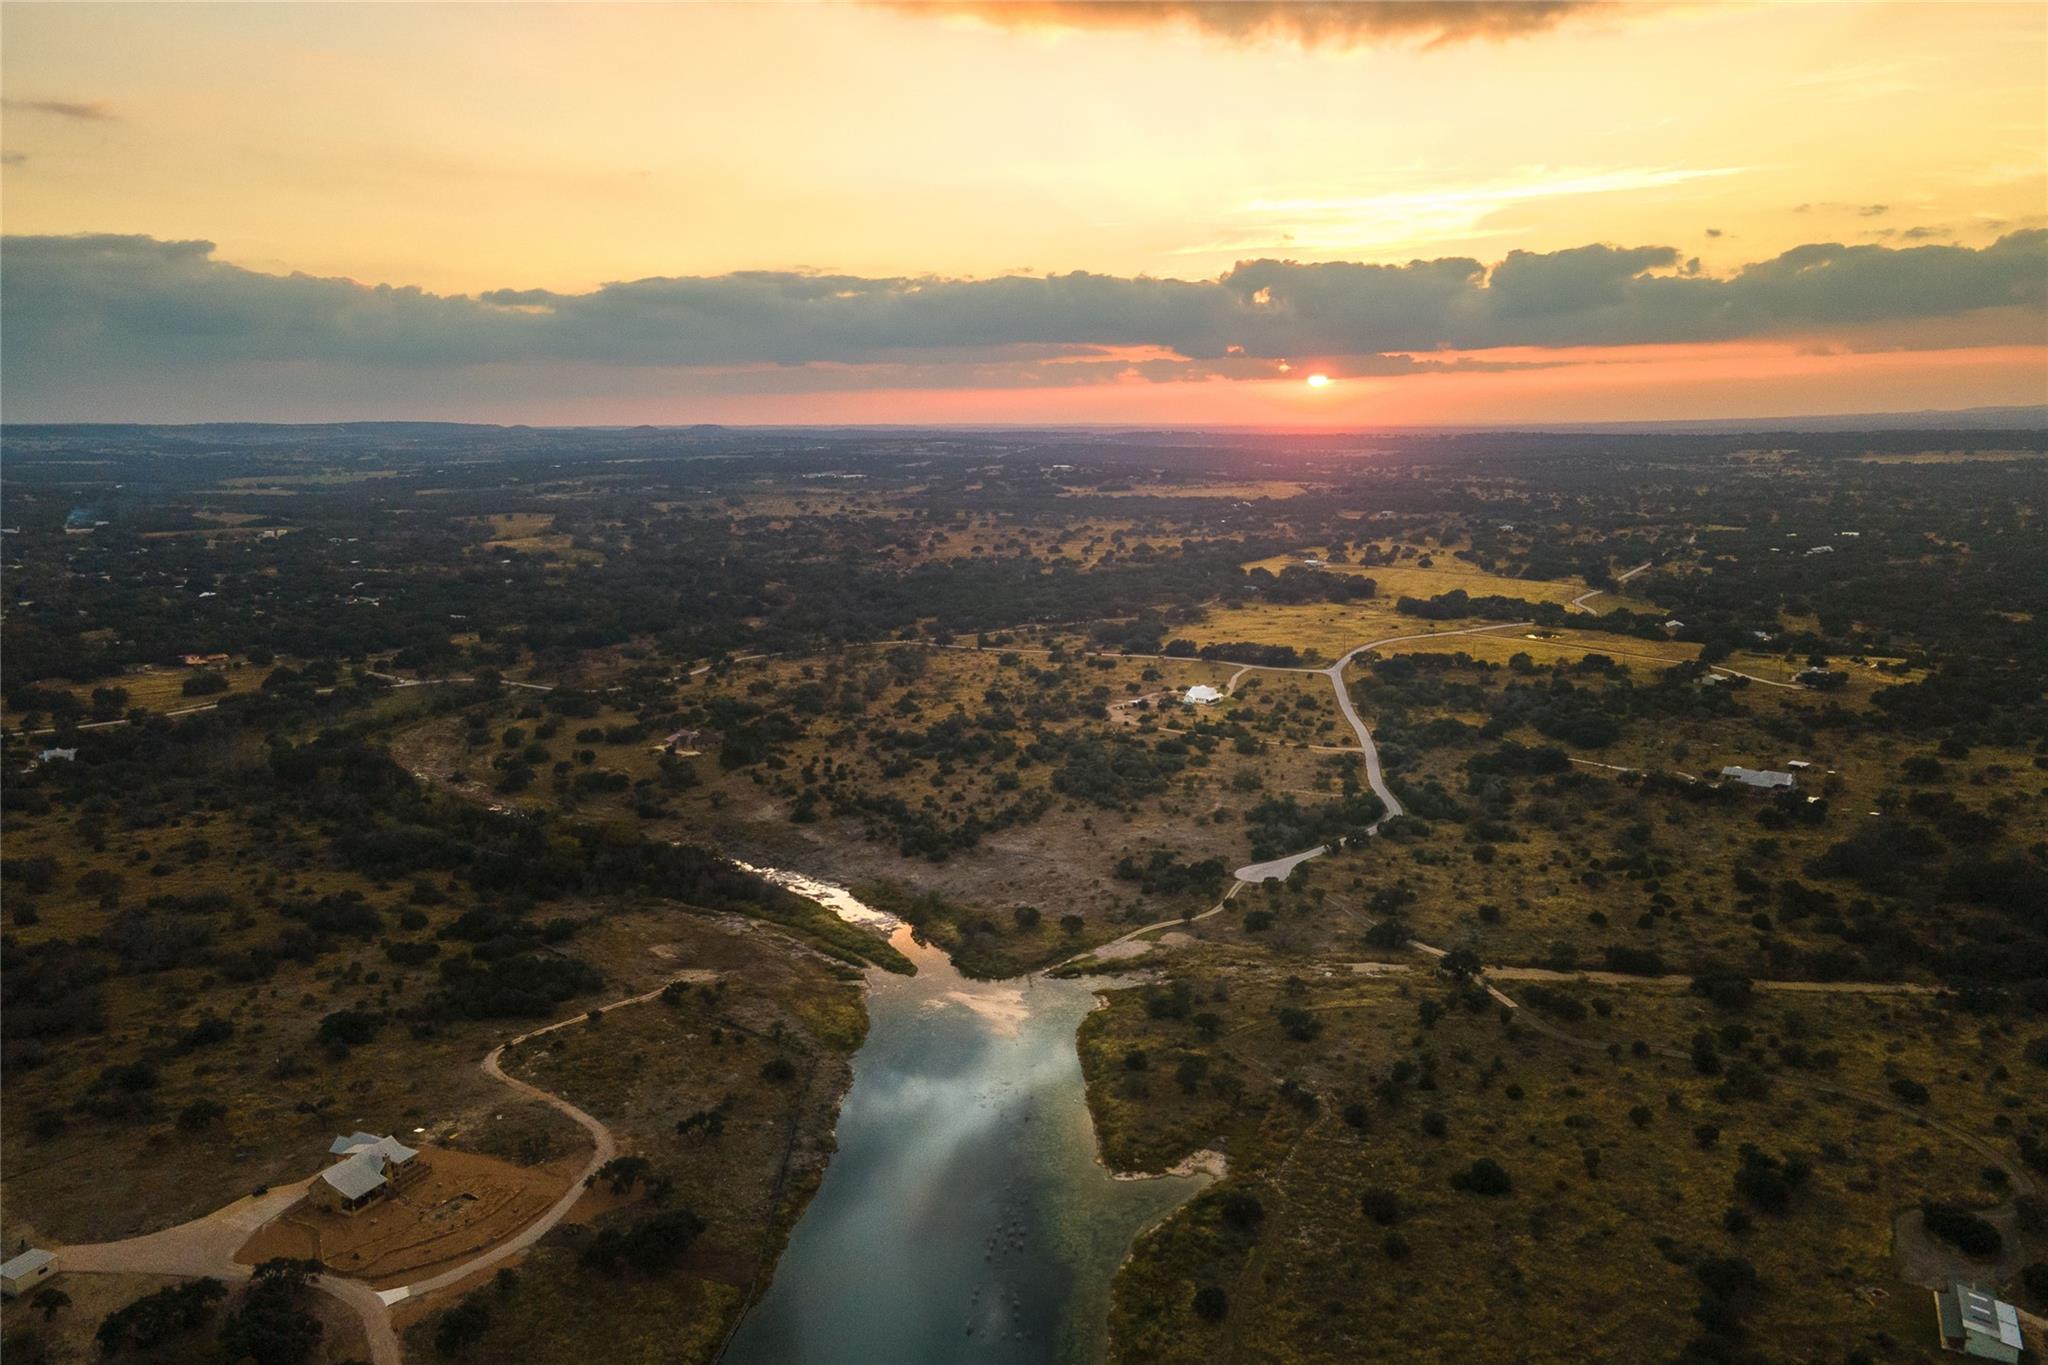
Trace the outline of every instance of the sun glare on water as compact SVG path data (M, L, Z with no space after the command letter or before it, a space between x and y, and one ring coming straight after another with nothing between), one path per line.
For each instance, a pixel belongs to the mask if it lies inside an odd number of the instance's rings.
M1332 381L1328 375L1321 373L1315 373L1307 376L1306 383L1311 389L1320 389L1328 387Z

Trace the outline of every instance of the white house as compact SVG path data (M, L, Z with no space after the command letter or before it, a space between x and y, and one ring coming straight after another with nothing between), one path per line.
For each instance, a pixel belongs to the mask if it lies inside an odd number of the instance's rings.
M1216 688L1205 684L1197 684L1187 689L1182 698L1184 705L1209 705L1221 700L1224 694Z
M24 1251L0 1264L0 1297L12 1298L45 1282L56 1273L57 1266L55 1254L39 1247Z

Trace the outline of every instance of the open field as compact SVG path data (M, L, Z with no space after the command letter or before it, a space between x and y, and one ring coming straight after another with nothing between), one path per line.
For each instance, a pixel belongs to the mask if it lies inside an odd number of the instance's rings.
M1409 560L1396 564L1324 564L1318 572L1351 574L1374 579L1380 597L1392 600L1404 596L1426 598L1461 589L1471 596L1503 596L1535 602L1565 603L1588 589L1584 582L1563 582L1505 577L1487 572L1452 556L1447 550L1436 549L1427 568ZM1262 568L1277 574L1286 567L1300 564L1303 557L1282 555L1248 563L1245 569Z

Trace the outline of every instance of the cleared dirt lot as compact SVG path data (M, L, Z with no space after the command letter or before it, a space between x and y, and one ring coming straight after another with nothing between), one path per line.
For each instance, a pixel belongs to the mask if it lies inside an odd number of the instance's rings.
M236 1254L236 1261L253 1266L273 1256L317 1258L335 1271L384 1289L421 1278L423 1273L450 1266L510 1236L545 1211L568 1188L570 1161L526 1168L489 1157L442 1148L420 1148L426 1171L406 1186L352 1216L303 1202L260 1230Z

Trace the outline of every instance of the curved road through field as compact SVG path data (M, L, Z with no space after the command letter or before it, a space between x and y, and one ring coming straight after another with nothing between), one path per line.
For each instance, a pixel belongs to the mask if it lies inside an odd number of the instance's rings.
M1386 819L1404 813L1404 809L1384 781L1378 754L1368 730L1356 711L1343 678L1344 669L1360 655L1391 644L1451 636L1475 634L1527 626L1531 622L1518 621L1447 631L1414 633L1371 641L1348 652L1322 672L1330 679L1342 714L1356 736L1363 755L1368 785L1384 804L1385 813L1367 829L1374 833Z

